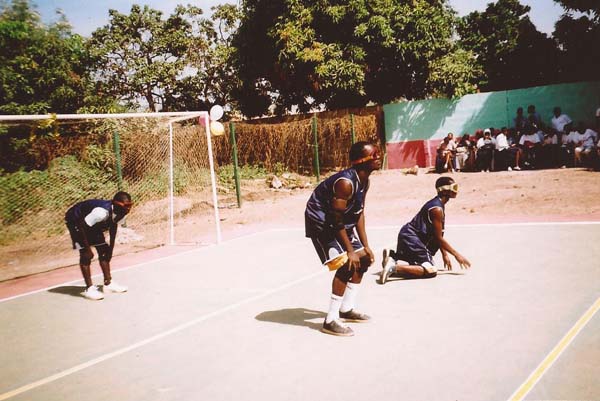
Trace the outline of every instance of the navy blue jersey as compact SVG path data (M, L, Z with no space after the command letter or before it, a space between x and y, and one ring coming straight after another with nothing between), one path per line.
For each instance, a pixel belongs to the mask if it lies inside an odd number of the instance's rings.
M331 202L334 196L334 186L337 181L341 179L346 179L350 181L352 185L352 195L348 201L343 214L343 222L346 229L353 229L356 225L361 214L364 208L365 197L369 187L369 179L366 183L361 184L357 172L354 168L349 168L335 174L321 182L315 189L311 195L307 203L305 213L305 232L307 237L312 237L326 230L334 230L335 223L334 212Z
M93 226L93 229L105 231L109 229L110 224L113 219L112 200L89 199L78 203L67 210L65 217L65 221L69 224L75 224L82 219L83 219L94 209L98 207L102 208L108 211L110 217L106 220L98 223ZM122 218L120 218L114 221L116 222Z
M429 211L433 208L438 207L442 208L442 230L444 230L445 222L445 209L444 204L439 197L436 196L423 205L419 212L417 213L411 221L403 226L400 231L399 237L412 237L416 236L426 247L432 254L435 254L439 248L439 244L436 238L432 222L429 215Z

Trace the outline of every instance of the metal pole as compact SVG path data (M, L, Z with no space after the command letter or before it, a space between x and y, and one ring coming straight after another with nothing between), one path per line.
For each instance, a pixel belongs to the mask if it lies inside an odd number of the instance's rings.
M113 137L113 146L115 155L116 163L117 174L118 184L118 189L120 192L123 188L122 165L120 147L120 137L118 131L115 131Z
M356 139L354 123L354 115L352 114L350 114L351 124L351 128L352 146L355 142L356 144Z
M213 204L217 237L217 244L221 243L221 235L220 220L218 208L218 202L216 186L216 179L214 170L214 166L212 148L210 129L209 125L210 125L208 114L204 114L204 122L207 144L210 170L212 190L213 200Z
M115 131L113 137L113 146L115 155L118 183L117 181L118 191L123 191L123 185L122 164L120 146L120 137L118 131ZM126 216L122 221L121 225L124 227L127 227Z
M169 214L170 234L169 241L170 245L175 245L174 232L174 174L173 170L174 166L173 159L173 127L172 122L169 122Z
M320 181L320 173L319 156L318 141L317 118L316 113L313 117L312 122L312 127L314 142L313 147L314 145L314 166L317 182Z
M238 208L240 208L242 204L241 189L240 184L240 180L238 168L238 158L236 138L235 131L235 125L233 121L229 122L230 132L230 138L232 146L232 152L234 172L234 179L235 183L237 200Z

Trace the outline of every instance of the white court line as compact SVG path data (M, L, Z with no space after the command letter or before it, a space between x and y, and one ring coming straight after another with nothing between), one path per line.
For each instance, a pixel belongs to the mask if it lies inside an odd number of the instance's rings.
M177 256L197 251L215 246L216 245L209 245L211 246L200 248L194 249L171 255L151 260L152 261L142 262L134 265L113 270L111 268L111 273L114 273L124 271L143 266L156 262L158 262ZM50 290L59 287L80 282L84 280L82 278L66 282L36 290L17 295L10 297L0 299L0 303L30 295ZM99 273L92 276L92 278L96 278L102 275L102 273ZM39 274L48 273L46 272L42 273Z
M574 222L540 222L518 223L497 223L465 224L449 224L445 227L484 227L507 226L542 226L565 225L600 225L600 221L576 221ZM218 246L215 243L207 246L164 257L122 268L114 270L113 272L119 272L143 266L193 252L200 251ZM76 283L82 281L82 279L78 279L51 286L6 298L0 299L0 303L30 295L50 290L59 287ZM280 232L303 231L303 228L275 228L248 234L233 238L222 242L222 244L271 232ZM392 226L374 226L368 228L378 230L387 229L400 229L397 224ZM94 278L101 276L101 273L91 276Z
M592 305L581 317L567 333L543 360L533 372L529 376L525 382L510 396L509 401L522 401L525 397L533 388L541 378L550 368L563 352L567 348L600 308L600 297Z
M213 317L217 316L244 305L282 291L296 285L314 278L327 272L327 270L320 270L320 271L281 286L243 300L229 305L181 324L163 332L122 348L80 364L47 377L33 382L0 395L0 401L10 398L75 373L143 346L149 344L203 322Z

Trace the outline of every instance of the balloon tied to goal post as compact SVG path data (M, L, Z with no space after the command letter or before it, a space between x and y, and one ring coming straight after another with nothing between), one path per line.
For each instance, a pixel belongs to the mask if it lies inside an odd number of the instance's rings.
M213 105L210 110L210 131L212 136L222 136L225 132L225 128L223 124L219 120L223 115L223 108L219 105Z

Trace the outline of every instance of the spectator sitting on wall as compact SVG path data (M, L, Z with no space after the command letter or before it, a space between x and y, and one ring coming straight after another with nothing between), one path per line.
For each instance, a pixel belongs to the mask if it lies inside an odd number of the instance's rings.
M460 139L457 145L455 159L457 171L463 171L472 169L473 165L474 157L474 145L468 133L465 133Z
M565 129L568 124L573 123L570 117L562 112L560 107L556 106L553 110L553 116L551 120L552 128L555 129L559 137L561 137L567 133L566 129Z
M517 170L521 170L518 166L519 156L518 148L510 146L507 135L508 130L505 126L497 134L495 138L496 142L496 146L494 158L495 163L494 168L496 170L505 170L512 171L513 167Z
M573 123L568 123L570 124L565 125L565 133L561 139L561 148L559 154L560 163L562 168L571 167L574 165L574 150L576 146L578 146L581 141L581 135L578 130L573 127Z
M535 161L538 149L540 145L540 138L536 133L538 128L534 126L529 126L518 142L521 148L525 166L531 168L535 167Z
M589 127L583 132L583 125L578 132L582 132L580 146L575 147L574 151L575 157L575 163L584 166L591 166L596 152L596 144L598 140L598 133Z
M557 166L558 158L558 136L556 130L551 128L544 136L539 151L539 161L538 166L544 168L553 168Z
M476 161L478 170L484 172L489 172L491 168L493 159L493 153L496 147L496 143L495 139L491 135L491 129L485 129L483 133L483 137L478 140L476 145L477 147Z
M453 171L453 156L450 143L452 139L448 136L446 136L439 145L437 149L437 153L435 167L437 173L441 173L449 171Z

